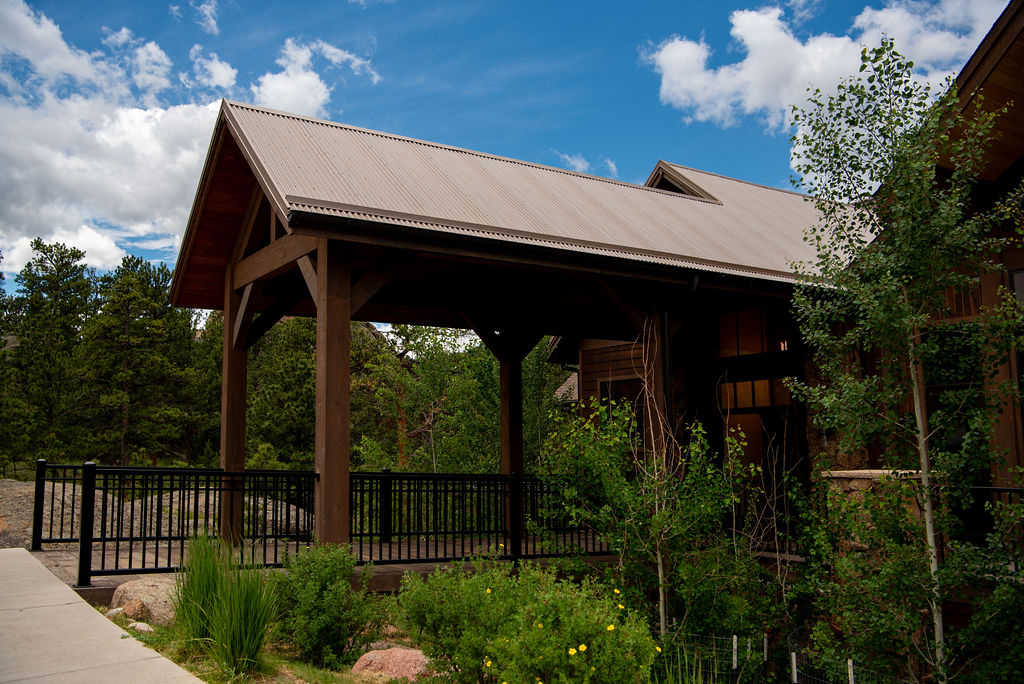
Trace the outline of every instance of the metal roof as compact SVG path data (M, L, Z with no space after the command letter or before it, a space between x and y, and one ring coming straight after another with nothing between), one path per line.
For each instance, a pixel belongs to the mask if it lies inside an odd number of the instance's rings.
M301 213L348 218L603 255L640 261L777 280L793 280L791 262L813 258L812 251L803 239L804 231L817 220L817 212L804 196L673 165L667 165L712 195L714 200L646 187L497 156L299 116L226 100L221 107L227 124L277 210L286 217Z

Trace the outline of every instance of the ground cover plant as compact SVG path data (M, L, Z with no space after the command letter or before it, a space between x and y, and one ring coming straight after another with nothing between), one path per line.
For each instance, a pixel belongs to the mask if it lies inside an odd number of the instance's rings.
M524 563L514 575L511 566L477 558L472 565L456 564L448 569L440 569L425 579L409 573L403 579L399 602L410 635L428 655L436 672L449 682L646 682L657 650L644 619L623 603L622 593L590 581L578 583L558 578L554 572Z

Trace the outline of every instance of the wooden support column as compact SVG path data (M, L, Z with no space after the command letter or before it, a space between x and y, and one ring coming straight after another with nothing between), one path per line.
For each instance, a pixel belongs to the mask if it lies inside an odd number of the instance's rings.
M523 474L523 461L522 358L514 355L514 357L499 357L500 426L501 452L501 473L505 474L516 473Z
M647 424L645 428L645 446L654 449L656 453L664 453L672 431L671 400L671 376L668 338L667 313L661 308L654 310L647 318L642 336L645 380L648 390L645 394L645 413Z
M349 478L350 436L350 333L352 284L350 266L344 260L341 245L333 241L321 238L317 250L317 294L316 375L315 466L318 477L315 486L315 536L320 543L347 543L350 538Z
M242 306L242 295L233 288L233 265L229 264L225 272L222 370L220 467L226 471L242 471L245 466L245 424L247 385L247 350L234 345L234 335ZM222 539L237 545L242 539L242 484L240 478L223 478L220 504L219 533Z

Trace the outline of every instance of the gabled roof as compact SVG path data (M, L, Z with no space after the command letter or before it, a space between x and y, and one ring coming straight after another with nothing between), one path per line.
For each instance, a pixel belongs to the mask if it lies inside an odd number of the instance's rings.
M237 103L224 101L217 130L229 139L225 149L238 150L280 216L292 225L311 220L341 223L346 219L400 227L409 230L486 239L499 251L506 242L637 262L783 281L793 280L790 262L813 256L802 236L818 215L802 196L658 162L671 173L693 179L716 199L672 192ZM224 230L223 211L208 211L206 189L216 189L218 175L237 176L237 169L219 170L212 146L183 245L175 280L183 278L195 259L208 266L228 258L227 239L219 241L204 233ZM236 205L245 194L241 184L234 194Z

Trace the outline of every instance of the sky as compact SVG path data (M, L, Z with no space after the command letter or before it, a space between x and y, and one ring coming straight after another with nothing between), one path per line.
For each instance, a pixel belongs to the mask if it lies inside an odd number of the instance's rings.
M642 184L659 159L776 187L790 188L789 106L804 103L808 86L831 91L840 78L857 71L861 46L875 46L887 35L914 62L919 78L937 84L960 70L1005 6L1008 0L804 0L692 2L600 1L344 0L292 3L227 0L122 1L117 0L0 1L0 252L7 291L14 291L13 275L31 258L30 240L60 241L86 250L86 261L101 271L114 268L126 253L174 265L222 98Z

